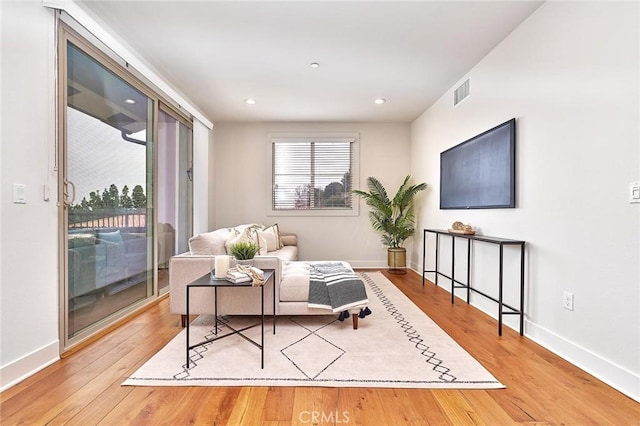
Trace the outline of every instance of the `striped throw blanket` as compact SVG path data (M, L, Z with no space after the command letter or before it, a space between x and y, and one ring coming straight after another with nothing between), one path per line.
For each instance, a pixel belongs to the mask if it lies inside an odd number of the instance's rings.
M353 308L367 306L368 300L364 284L355 272L341 263L310 264L310 276L308 306L312 308L320 308L332 310L334 312L341 312Z

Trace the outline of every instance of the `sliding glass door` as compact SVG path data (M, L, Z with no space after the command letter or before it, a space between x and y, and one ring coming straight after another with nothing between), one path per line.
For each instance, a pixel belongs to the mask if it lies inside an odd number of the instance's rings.
M188 122L177 113L162 104L158 116L158 269L158 282L160 294L168 290L168 265L171 255L188 251L188 240L193 234L193 160L192 129Z
M60 77L65 86L62 90L65 106L62 111L63 129L61 190L64 194L62 252L64 311L64 338L66 347L132 307L155 295L154 284L154 142L154 114L158 102L141 88L118 73L115 66L91 48L70 37L64 39L63 53L66 60Z

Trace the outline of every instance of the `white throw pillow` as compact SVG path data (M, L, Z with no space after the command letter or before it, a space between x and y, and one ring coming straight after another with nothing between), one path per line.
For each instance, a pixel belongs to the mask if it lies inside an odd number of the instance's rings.
M226 254L226 250L225 243L231 235L231 232L227 229L218 229L218 230L211 232L200 234L190 238L189 241L189 247L192 255L222 255Z
M238 233L227 240L225 244L227 254L231 255L231 247L235 244L242 241L253 242L257 244L259 248L258 254L263 255L267 253L267 244L265 239L259 235L256 229L252 227L246 227L242 232Z
M264 238L266 242L268 252L279 250L282 246L281 243L277 224L275 224L270 226L263 229L258 229L258 234Z

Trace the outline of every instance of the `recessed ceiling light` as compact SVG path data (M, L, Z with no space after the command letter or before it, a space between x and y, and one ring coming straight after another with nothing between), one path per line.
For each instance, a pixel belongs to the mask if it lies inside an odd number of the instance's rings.
M319 63L315 62L312 62L310 65L310 67L316 69L314 68L319 68L320 64L319 66Z
M124 102L128 104L134 104L137 102L133 99L127 98L129 99L125 99Z
M248 98L244 100L245 103L249 105L253 105L256 104L256 100L252 98Z
M386 99L382 98L379 98L375 99L374 103L378 105L384 104L386 101Z

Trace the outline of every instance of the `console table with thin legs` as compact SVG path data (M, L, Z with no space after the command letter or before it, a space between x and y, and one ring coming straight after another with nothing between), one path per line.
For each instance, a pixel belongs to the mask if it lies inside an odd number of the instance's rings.
M234 283L225 279L218 279L214 277L212 273L208 273L187 285L186 290L186 368L189 368L190 362L189 351L197 347L237 334L260 349L261 353L261 368L264 369L264 321L265 317L264 310L264 288L270 282L274 284L274 269L264 269L264 285L257 287L253 287L252 282ZM235 329L226 323L220 323L232 331L221 336L217 336L218 330L218 288L254 288L261 291L261 321L239 329ZM189 311L190 289L199 287L213 287L215 300L214 303L214 312L215 320L214 331L215 337L203 341L196 344L190 345L189 338ZM259 343L244 335L243 332L259 325L261 326L261 341ZM275 288L273 294L273 335L276 331L276 311Z
M435 284L438 285L438 277L443 276L451 281L451 303L454 304L455 290L462 288L467 290L466 301L469 305L471 291L492 300L498 304L498 334L502 336L503 315L518 315L520 320L519 327L520 336L524 333L524 285L525 241L475 235L460 234L438 229L424 229L423 252L422 285L424 286L426 273L435 273ZM471 247L476 242L488 243L499 246L499 259L498 297L497 299L472 287L470 279L471 261ZM519 309L510 306L503 302L503 284L504 246L518 246L520 250L520 304ZM466 283L457 280L455 274L455 243L457 238L467 239L467 258ZM450 277L439 271L439 248L441 235L451 237L451 273ZM435 234L435 270L426 270L427 233Z

